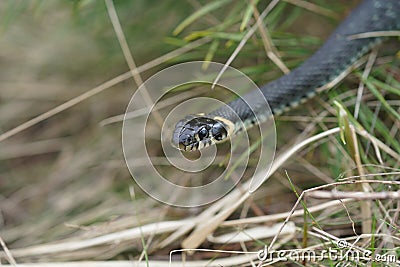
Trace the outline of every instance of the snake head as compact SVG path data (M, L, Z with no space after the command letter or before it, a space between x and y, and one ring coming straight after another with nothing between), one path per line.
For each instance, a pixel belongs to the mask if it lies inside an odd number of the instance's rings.
M210 118L202 116L189 115L187 116L176 124L172 139L173 145L179 149L185 151L193 151L201 149L216 143L222 142L226 140L230 132L223 118L218 119L218 117L214 118Z

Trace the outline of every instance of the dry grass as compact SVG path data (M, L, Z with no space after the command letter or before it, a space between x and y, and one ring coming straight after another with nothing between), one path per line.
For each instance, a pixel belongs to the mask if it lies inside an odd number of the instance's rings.
M333 248L339 251L387 256L386 261L396 259L398 266L400 257L400 213L399 178L400 150L398 146L400 124L395 114L399 112L398 96L400 71L394 53L373 52L366 65L360 64L343 85L304 108L288 113L278 119L278 154L267 181L251 195L247 190L248 180L213 204L201 208L181 209L166 206L150 198L135 185L126 168L121 149L121 117L132 93L150 74L172 63L214 55L215 60L255 66L249 73L258 79L265 65L269 68L268 77L277 77L287 66L291 68L311 52L300 46L295 49L281 45L273 46L286 36L280 31L271 37L270 30L255 21L265 15L271 24L286 12L295 17L304 15L304 9L331 19L340 17L323 1L306 2L296 0L286 1L286 5L273 0L271 5L255 10L256 1L250 1L245 7L251 11L246 33L232 48L231 40L225 40L228 53L212 51L213 44L220 41L212 35L186 43L178 39L169 39L175 46L162 43L162 36L169 35L175 26L192 12L197 12L206 4L191 0L180 12L158 6L156 12L164 12L165 21L138 31L139 19L130 25L129 3L115 8L112 0L100 4L83 0L73 9L69 5L33 1L29 3L6 1L0 4L6 15L1 28L0 65L3 71L0 75L0 247L0 265L27 266L262 266L257 254L260 249L321 253L323 249ZM325 259L318 262L299 258L291 263L298 266L324 266L336 264L335 260ZM216 27L225 20L216 13L210 12L198 24ZM139 0L133 11L145 18L150 7ZM159 51L152 44L156 32L161 43ZM176 95L164 100L168 104L181 101ZM288 263L275 259L268 263L283 266ZM342 262L354 266L354 258L347 257ZM249 52L257 54L252 62L246 58ZM347 248L339 247L338 240L346 240ZM234 29L239 29L241 20L234 20ZM374 90L377 86L384 100ZM337 101L337 109L329 97ZM349 109L356 113L357 122ZM268 57L274 62L264 63ZM385 108L388 102L393 109ZM386 48L392 52L390 44Z

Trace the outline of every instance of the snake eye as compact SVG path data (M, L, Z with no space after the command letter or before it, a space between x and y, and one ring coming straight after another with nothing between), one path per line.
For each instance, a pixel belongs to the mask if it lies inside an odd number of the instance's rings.
M219 141L223 139L227 134L226 130L225 129L221 123L217 123L215 124L214 124L211 130L212 134L215 139Z
M198 132L198 136L200 140L203 140L208 137L208 132L206 128L204 127L202 127Z
M183 137L182 143L186 146L190 145L193 141L193 140L192 136L188 135L186 135L184 139Z

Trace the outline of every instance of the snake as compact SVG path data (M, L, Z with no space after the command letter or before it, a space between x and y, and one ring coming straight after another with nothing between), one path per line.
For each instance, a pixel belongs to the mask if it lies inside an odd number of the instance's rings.
M274 116L279 115L305 102L316 95L320 89L341 77L359 60L385 39L384 35L374 34L369 35L364 33L388 31L395 31L400 29L400 0L365 0L360 4L347 16L314 54L287 74L264 85L259 88L265 99L260 99L259 94L252 91L214 110L207 113L188 115L176 123L171 140L173 145L179 149L185 151L199 150L216 143L224 142L232 136L257 124L262 123ZM265 100L270 106L271 114L265 114ZM364 38L351 38L361 34L365 34ZM251 107L246 103L251 103Z

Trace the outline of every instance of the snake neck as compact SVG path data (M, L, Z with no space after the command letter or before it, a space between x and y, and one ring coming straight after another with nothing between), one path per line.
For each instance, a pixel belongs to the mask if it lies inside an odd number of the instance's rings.
M334 80L340 80L349 68L383 39L379 37L374 37L359 39L349 38L356 34L368 32L400 30L400 0L366 0L355 9L351 13L330 36L321 48L302 64L287 74L261 87L260 89L265 99L260 99L259 94L252 91L243 97L228 103L228 107L221 107L208 115L222 117L233 122L235 126L235 132L241 132L243 127L249 128L270 118L273 114L278 115L302 103L315 96L318 89L332 85ZM264 107L266 99L272 110L267 114ZM251 103L251 106L246 103Z

